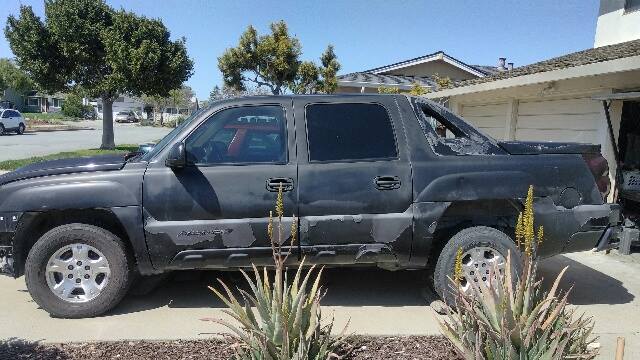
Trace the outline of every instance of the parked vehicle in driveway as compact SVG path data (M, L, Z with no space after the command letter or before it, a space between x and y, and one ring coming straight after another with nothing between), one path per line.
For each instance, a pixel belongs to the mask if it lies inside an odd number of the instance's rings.
M14 132L20 135L24 134L26 127L26 122L19 111L12 109L0 109L0 135L3 135L9 132Z
M132 123L134 122L138 122L138 118L134 112L132 111L121 111L116 113L115 118L115 122L128 122Z
M291 266L301 262L338 266L377 266L388 269L431 269L435 289L446 298L447 278L453 274L457 250L462 249L463 285L486 279L489 267L503 267L509 251L517 264L520 252L514 241L514 226L530 184L536 188L535 217L538 225L544 225L545 239L538 252L542 256L614 246L620 221L619 206L602 201L609 189L608 168L598 146L585 144L502 142L492 139L435 102L403 95L325 95L305 96L249 97L218 102L192 115L147 152L136 156L109 156L51 161L30 165L0 177L0 247L6 270L17 276L24 274L30 294L43 309L58 317L76 318L100 315L115 306L127 292L134 272L147 275L185 269L224 269L272 264L271 246L267 231L268 218L280 187L284 192L284 209L299 216L298 242L289 249ZM293 216L282 219L290 226Z

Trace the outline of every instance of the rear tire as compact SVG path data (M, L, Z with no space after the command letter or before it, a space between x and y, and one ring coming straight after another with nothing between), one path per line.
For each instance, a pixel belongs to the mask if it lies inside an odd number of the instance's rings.
M102 228L90 225L76 223L57 227L47 232L34 244L27 257L25 269L25 278L27 287L31 295L37 304L54 317L67 318L79 318L94 317L104 313L111 309L120 302L127 292L131 277L131 262L123 243L117 236ZM106 271L102 281L106 281L101 288L94 290L94 283L89 284L92 296L86 295L82 289L85 279L94 280L93 276L82 272L89 269L97 273L91 259L88 259L81 265L73 249L80 246L88 247L87 257L94 256L97 252L101 258L106 259ZM77 286L70 295L64 296L62 288L56 295L51 284L65 281L68 275L73 287ZM73 252L69 260L58 260L55 255L66 252ZM53 264L59 261L64 261L60 273L51 270ZM82 294L75 295L76 289L89 299L81 300ZM76 281L80 285L73 285Z
M21 123L21 125L20 123L17 131L17 134L20 135L24 134L24 133L26 129L25 125Z
M489 252L494 251L496 256L501 256L505 261L510 253L512 266L516 273L520 275L522 268L522 260L520 252L516 245L510 237L503 232L493 228L484 226L477 226L462 230L452 237L447 243L440 254L435 268L433 277L435 290L448 305L453 306L457 289L455 289L451 281L453 277L458 249L462 249L463 254L471 253L476 249L487 249Z

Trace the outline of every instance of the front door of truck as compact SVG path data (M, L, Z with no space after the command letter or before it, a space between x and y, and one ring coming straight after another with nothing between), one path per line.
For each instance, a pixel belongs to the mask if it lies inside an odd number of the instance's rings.
M323 98L297 98L294 103L297 126L299 173L299 200L301 244L302 252L310 262L343 264L360 263L394 263L409 255L412 236L412 194L411 173L406 151L403 129L393 97L381 97L379 102L363 102L362 98L328 98L328 102L322 102Z
M186 152L187 166L181 169L170 169L162 159L149 165L144 181L145 234L155 267L197 268L219 268L271 263L271 243L267 234L269 212L274 208L279 187L284 189L284 209L289 216L297 211L297 176L293 118L290 97L266 102L247 99L243 102L234 102L232 106L214 110L182 139ZM291 217L285 217L285 230L290 229Z

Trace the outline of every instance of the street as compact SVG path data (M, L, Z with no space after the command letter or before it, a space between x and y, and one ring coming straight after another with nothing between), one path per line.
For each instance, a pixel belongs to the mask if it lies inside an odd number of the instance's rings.
M23 135L10 134L0 137L0 161L25 158L62 152L94 148L98 148L101 144L102 130L102 121L85 121L77 124L91 127L95 130L54 131L40 132L28 132ZM115 140L116 144L136 144L159 140L171 130L170 128L160 127L139 126L135 124L116 124L114 126Z
M18 338L32 341L67 342L128 340L203 339L228 330L216 323L200 321L204 318L227 318L223 313L224 305L206 286L216 284L216 278L220 277L231 286L244 283L237 272L185 272L163 282L153 293L143 296L128 295L120 305L103 317L76 320L54 319L37 307L28 294L23 277L16 280L5 276L0 276L0 295L4 305L0 310L0 324L10 324L0 327L0 338ZM348 323L348 333L375 335L435 335L440 333L434 312L429 305L435 298L426 288L424 273L419 271L403 271L391 272L375 269L327 269L323 279L327 294L323 300L323 316L328 319L334 316L336 323L335 331L340 331ZM640 335L637 325L640 321L640 279L631 275L640 272L640 255L620 256L615 251L610 254L585 252L558 256L542 261L539 272L548 288L562 267L570 266L560 286L564 291L574 286L568 300L577 310L595 318L595 331L602 346L600 358L611 359L615 350L616 338L622 335L626 340L625 358L632 359L640 358Z

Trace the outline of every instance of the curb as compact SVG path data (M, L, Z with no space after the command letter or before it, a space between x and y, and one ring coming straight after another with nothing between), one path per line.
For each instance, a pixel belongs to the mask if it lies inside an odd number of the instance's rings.
M87 127L35 127L33 128L29 128L24 132L28 133L43 132L66 131L72 131L91 130L95 130L95 128Z

